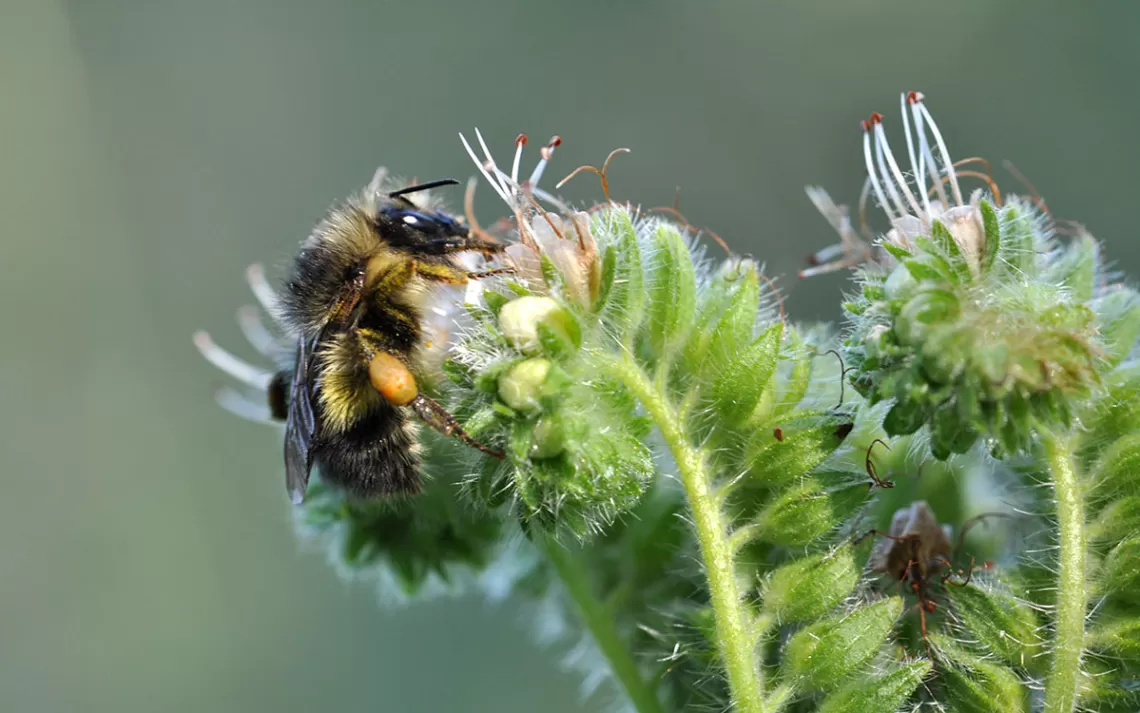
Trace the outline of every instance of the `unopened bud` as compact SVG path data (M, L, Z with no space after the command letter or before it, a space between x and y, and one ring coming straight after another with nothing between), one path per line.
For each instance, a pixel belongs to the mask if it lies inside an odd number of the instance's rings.
M518 351L529 354L538 353L541 349L541 342L538 327L543 320L560 308L557 302L550 297L532 296L524 296L507 303L501 309L499 315L499 326L504 335Z
M519 363L510 368L499 382L499 397L506 405L518 411L527 412L537 411L540 407L538 400L551 368L551 362L543 358L533 358Z

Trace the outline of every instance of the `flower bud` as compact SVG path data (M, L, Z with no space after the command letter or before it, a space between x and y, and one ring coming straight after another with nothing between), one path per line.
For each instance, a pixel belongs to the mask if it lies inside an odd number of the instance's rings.
M900 597L891 597L859 608L849 613L827 619L802 629L791 638L785 651L785 666L808 686L818 689L834 688L872 659L885 641L903 609L903 603Z
M538 353L541 349L541 344L538 327L540 322L561 308L553 298L541 296L524 296L503 305L499 313L499 327L503 334L519 352L530 354Z
M540 409L539 399L551 368L551 362L543 358L532 358L514 365L499 379L498 392L501 401L516 411L533 412Z
M532 433L532 443L529 458L536 459L552 458L561 454L565 446L565 435L561 425L554 417L547 417L539 420L536 424Z

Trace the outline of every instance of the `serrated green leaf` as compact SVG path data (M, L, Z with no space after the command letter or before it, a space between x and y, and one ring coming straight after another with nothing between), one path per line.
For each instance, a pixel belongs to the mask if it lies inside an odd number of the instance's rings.
M798 405L804 398L810 385L813 365L813 356L803 349L802 339L793 327L789 331L788 347L784 353L791 355L792 366L790 374L785 378L778 379L777 383L782 385L782 390L774 407L768 417L778 419L785 415Z
M1081 234L1071 242L1063 255L1053 263L1052 277L1053 282L1062 284L1069 290L1073 300L1080 302L1091 300L1095 292L1100 261L1100 247L1091 235Z
M644 339L652 354L661 357L668 355L682 343L693 325L696 308L696 279L691 255L681 234L672 226L662 225L650 236L646 284L647 290L647 309L644 327Z
M949 290L935 289L923 291L916 295L903 306L896 318L894 332L901 344L906 345L920 346L930 330L957 320L961 313L961 305L956 295Z
M1140 433L1120 434L1118 439L1103 454L1096 465L1091 477L1093 485L1091 492L1093 500L1103 502L1129 495L1140 494ZM1095 429L1097 422L1093 421L1090 433L1099 436L1111 438L1121 426L1119 420L1111 425L1105 420L1106 431L1099 431ZM1117 406L1127 404L1113 404Z
M506 304L511 299L506 296L498 292L491 290L485 290L482 294L488 309L491 313L497 317L502 306Z
M947 638L934 634L929 638L939 653L939 659L944 665L940 667L939 680L941 685L939 698L949 711L956 713L1020 713L1026 710L1026 689L1018 677L1011 669L966 652Z
M1140 662L1140 617L1135 617L1126 620L1113 622L1093 629L1088 633L1088 643L1090 647L1108 655L1135 662Z
M852 548L844 547L830 553L822 553L808 556L776 569L763 586L763 609L783 624L816 619L842 602L858 583L859 571L853 559Z
M819 690L833 689L869 662L878 653L903 609L903 603L900 597L891 597L856 609L840 616L831 617L800 630L789 641L784 652L784 665L791 677L806 687Z
M799 485L780 495L766 505L756 518L756 537L759 541L790 546L810 544L842 523L866 493L866 488L861 486L844 488L832 493L814 478L805 478Z
M577 318L567 309L557 309L546 316L535 325L542 352L556 358L564 359L573 355L581 345L582 339L581 327Z
M694 365L702 376L702 381L709 383L724 370L729 363L751 342L759 305L760 289L759 277L755 269L750 269L738 279L738 283L712 333L702 363Z
M919 281L927 281L948 282L952 280L952 273L949 264L943 259L940 264L934 256L922 256L924 257L904 260L903 264L913 277Z
M602 313L603 319L615 334L628 343L633 332L642 322L646 301L641 252L635 227L627 210L609 207L594 218L591 230L600 243L616 247L614 275Z
M925 405L916 401L899 401L893 405L886 415L883 424L884 429L888 435L893 436L909 435L915 432L925 424L926 418Z
M1101 544L1116 544L1132 534L1140 531L1140 495L1128 495L1110 503L1102 510L1088 530L1088 538L1090 542Z
M541 253L540 258L540 267L543 278L549 290L555 293L559 293L564 284L564 279L547 255Z
M615 245L609 245L602 251L601 264L601 274L599 284L599 294L593 306L595 311L601 310L606 304L613 286L616 274L617 260L617 251Z
M711 405L730 427L743 424L753 412L769 384L776 369L783 332L783 323L779 322L769 328L730 361L728 365L714 378L709 394Z
M1078 697L1079 703L1079 710L1100 713L1136 713L1140 708L1140 691L1127 680L1134 679L1135 669L1128 673L1127 668L1131 662L1111 659L1103 660L1099 657L1087 657L1082 663L1082 675Z
M1095 307L1097 328L1101 336L1101 347L1106 361L1114 366L1124 360L1135 347L1140 336L1140 296L1135 291L1121 287L1114 290L1098 300Z
M931 662L927 660L917 660L892 670L885 674L853 681L826 698L817 713L886 713L896 711L911 696L931 670Z
M972 278L970 267L957 241L946 226L940 220L933 220L931 230L931 239L934 244L946 258L952 270L960 283L968 283Z
M699 302L695 319L695 323L699 325L717 324L730 303L743 274L753 269L750 262L742 261L738 263L726 263L721 269L699 293ZM711 343L713 330L702 327L691 331L683 352L683 359L680 365L688 373L699 374L707 351Z
M850 433L850 422L847 417L828 414L802 417L779 425L782 440L776 438L770 430L758 431L753 437L746 452L745 464L748 469L750 481L769 486L780 486L810 472L832 455Z
M945 590L961 623L982 647L1010 665L1023 668L1033 665L1035 657L1041 650L1037 617L1029 604L1001 591L984 589L974 584L963 586L948 585Z
M983 275L990 273L993 269L996 260L1000 251L1001 241L1001 231L998 216L992 205L986 199L979 202L979 209L981 214L985 236L985 245L981 263L981 270Z
M912 253L902 247L888 241L883 241L881 244L884 249L897 260L901 262L913 257Z
M1034 229L1031 218L1027 215L1023 206L1012 201L1002 208L999 218L1002 235L999 256L1004 266L1016 274L1023 274L1030 277L1036 277Z
M1125 602L1140 603L1140 534L1121 542L1111 551L1105 561L1103 574L1098 588L1101 593Z

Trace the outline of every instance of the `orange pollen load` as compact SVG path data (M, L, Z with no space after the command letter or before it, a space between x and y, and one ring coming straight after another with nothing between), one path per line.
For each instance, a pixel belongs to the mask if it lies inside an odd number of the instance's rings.
M415 378L404 363L394 356L384 352L379 352L369 362L369 373L371 384L389 403L395 406L403 406L409 404L418 394Z

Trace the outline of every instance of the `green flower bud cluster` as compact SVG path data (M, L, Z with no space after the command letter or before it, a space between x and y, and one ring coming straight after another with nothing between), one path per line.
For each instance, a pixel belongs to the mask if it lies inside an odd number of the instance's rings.
M967 451L980 437L991 441L1006 453L1024 450L1036 428L1064 428L1071 424L1080 403L1098 386L1103 374L1125 356L1120 346L1131 344L1140 329L1140 295L1124 287L1105 288L1098 244L1085 235L1062 247L1049 236L1043 219L1026 203L1013 199L998 209L982 198L976 205L983 235L982 254L974 261L950 229L937 218L905 247L884 242L890 258L862 270L862 295L848 304L853 330L846 347L855 386L873 402L891 399L894 403L883 424L889 435L906 435L928 425L933 453L939 459Z
M622 386L600 374L593 358L612 347L609 326L600 315L620 308L616 301L629 292L612 287L630 267L613 263L620 241L638 239L629 212L614 209L601 211L588 222L567 215L562 223L575 226L578 236L538 234L535 242L518 246L526 253L512 255L517 273L501 287L484 290L480 304L467 305L475 322L453 352L446 372L469 394L460 407L478 438L503 443L508 460L504 468L491 464L469 483L470 491L494 506L511 493L527 526L564 527L580 535L602 528L635 506L656 473L651 454L643 441L649 432L647 422L635 413L636 404ZM598 275L594 286L575 293L573 278L556 268ZM550 224L536 221L529 230L550 229ZM582 251L577 236L591 247ZM603 255L612 262L603 270Z

